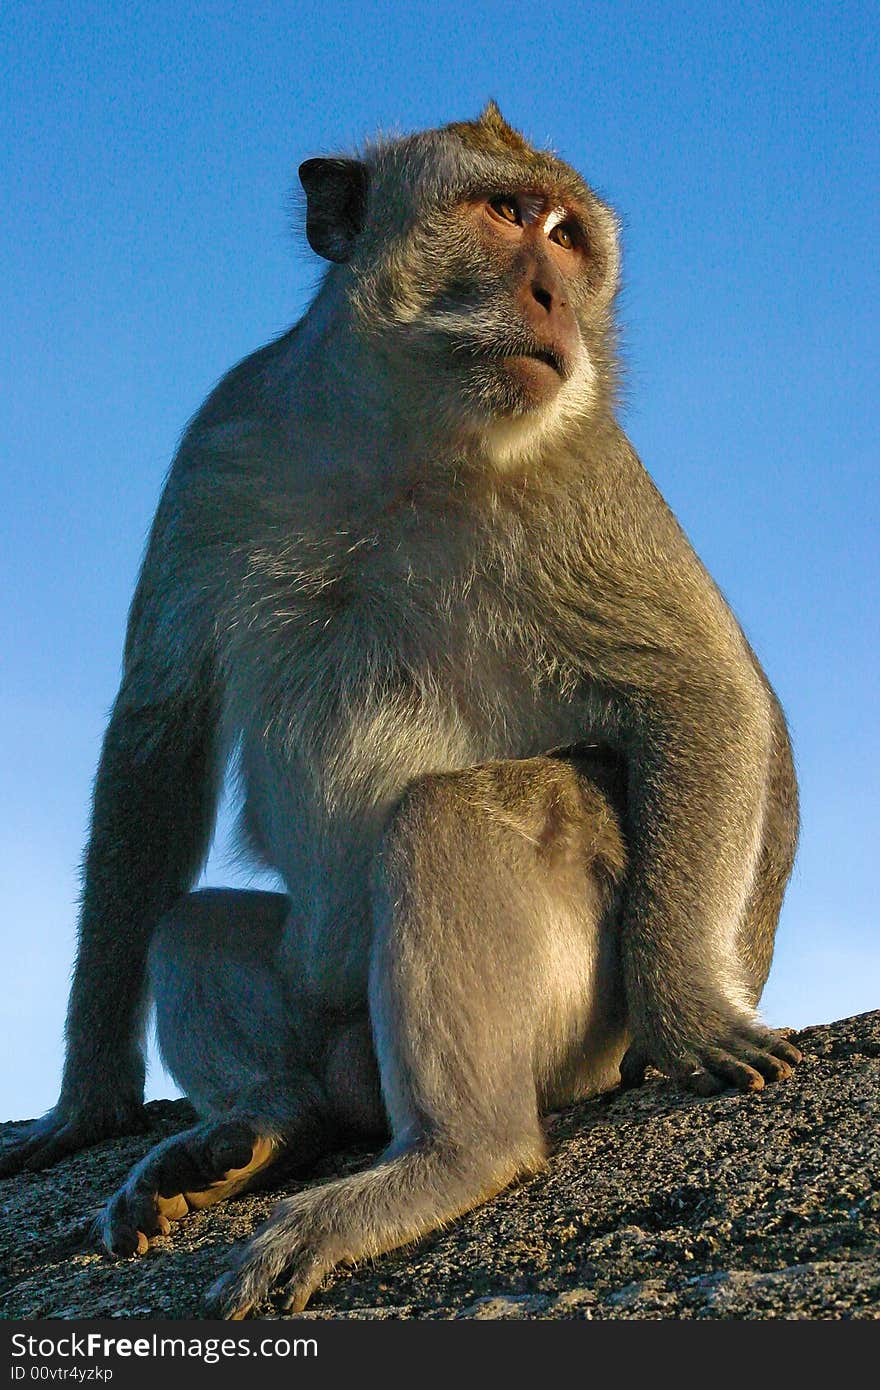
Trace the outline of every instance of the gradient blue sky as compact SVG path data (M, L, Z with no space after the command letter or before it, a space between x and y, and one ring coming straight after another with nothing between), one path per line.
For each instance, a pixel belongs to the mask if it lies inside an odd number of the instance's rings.
M320 267L289 227L289 191L302 158L354 145L371 131L403 131L476 114L491 94L511 121L576 165L621 212L625 230L624 338L629 384L624 421L645 462L735 608L786 705L795 738L805 826L764 1008L772 1023L808 1024L875 1007L880 1001L878 918L877 560L878 8L875 4L627 4L292 3L119 6L70 2L5 6L0 21L0 521L3 555L0 612L0 862L4 963L0 1034L0 1119L37 1114L55 1101L74 930L77 872L100 737L118 676L125 614L161 481L184 423L225 368L299 317ZM242 881L224 862L225 815L207 874L212 882ZM149 1095L169 1093L155 1065Z

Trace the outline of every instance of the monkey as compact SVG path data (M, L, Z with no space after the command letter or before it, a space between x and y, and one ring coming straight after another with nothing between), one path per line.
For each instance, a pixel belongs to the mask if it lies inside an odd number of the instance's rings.
M161 1056L198 1113L197 1124L150 1150L101 1212L100 1238L111 1255L134 1255L191 1211L310 1164L345 1137L386 1143L372 1167L286 1198L208 1290L208 1312L238 1319L278 1288L286 1307L299 1312L330 1271L420 1238L546 1164L543 1112L643 1080L649 1065L703 1096L732 1086L749 1092L790 1076L800 1052L757 1014L797 840L799 796L783 710L744 633L620 428L616 312L620 256L617 217L570 165L529 143L491 102L477 119L374 143L355 156L310 158L300 166L308 244L329 264L314 299L296 326L230 370L188 426L164 487L130 610L121 683L104 740L94 791L60 1100L4 1151L1 1172L35 1169L142 1122L145 1020L152 1000ZM240 842L284 891L193 889L210 846L220 785L231 766L241 787Z

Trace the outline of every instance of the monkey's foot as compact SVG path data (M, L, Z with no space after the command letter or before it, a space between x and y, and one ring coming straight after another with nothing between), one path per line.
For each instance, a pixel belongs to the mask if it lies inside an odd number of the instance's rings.
M248 1122L239 1121L203 1123L154 1147L129 1175L125 1183L107 1204L97 1221L98 1236L108 1253L120 1257L146 1253L151 1238L169 1233L172 1223L192 1212L220 1202L246 1189L278 1156L282 1146L277 1138L260 1135Z
M61 1103L41 1118L31 1122L4 1144L0 1152L0 1179L24 1171L34 1171L49 1167L63 1158L108 1139L128 1133L143 1132L147 1127L145 1111L140 1101L127 1102L117 1099L108 1104L82 1105L76 1109L64 1107Z
M762 1090L766 1083L787 1079L791 1076L793 1067L803 1059L800 1051L786 1040L785 1030L771 1030L757 1024L743 1023L723 1038L717 1046L700 1045L689 1048L670 1063L658 1060L650 1045L632 1044L621 1062L621 1083L624 1088L642 1084L648 1065L654 1065L698 1095L707 1096L731 1087L744 1091Z

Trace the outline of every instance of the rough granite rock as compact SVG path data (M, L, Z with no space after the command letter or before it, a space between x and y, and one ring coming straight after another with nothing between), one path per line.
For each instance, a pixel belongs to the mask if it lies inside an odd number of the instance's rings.
M791 1080L752 1094L692 1099L655 1074L642 1089L585 1103L547 1119L553 1154L544 1174L515 1188L420 1243L353 1270L339 1271L315 1296L305 1316L317 1319L612 1319L723 1318L864 1319L880 1317L880 1011L796 1034L806 1058ZM146 1146L143 1135L104 1144L45 1171L0 1183L0 1313L6 1318L191 1318L201 1316L203 1292L222 1266L228 1248L266 1218L280 1194L303 1186L295 1182L192 1215L140 1259L111 1260L83 1246L88 1215L111 1193ZM187 1124L191 1112L185 1102L157 1102L147 1107L154 1141ZM370 1161L364 1150L325 1162L316 1180L345 1173ZM269 1303L259 1310L264 1317L280 1316ZM5 1124L0 1141L15 1131Z

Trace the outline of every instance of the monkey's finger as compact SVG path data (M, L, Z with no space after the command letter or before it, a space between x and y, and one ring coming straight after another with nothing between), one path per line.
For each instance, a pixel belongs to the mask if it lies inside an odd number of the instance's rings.
M736 1057L760 1073L766 1081L773 1082L789 1079L792 1074L792 1067L785 1059L770 1052L755 1047L746 1040L736 1039Z
M0 1177L23 1171L39 1171L76 1152L83 1147L81 1136L72 1126L65 1126L53 1133L38 1136L26 1141L10 1155L8 1167L4 1167L0 1160Z
M776 1037L768 1049L774 1056L782 1059L793 1067L803 1060L803 1055L799 1049L782 1037Z
M321 1261L311 1244L298 1239L295 1225L283 1216L283 1206L274 1218L232 1256L231 1267L209 1288L206 1298L210 1315L230 1319L241 1319L269 1296L270 1292L280 1284L292 1307L300 1312L326 1272L327 1265Z
M730 1053L714 1048L704 1048L702 1052L702 1059L707 1070L727 1083L743 1091L755 1091L763 1089L765 1083L762 1073Z
M646 1070L650 1064L650 1060L646 1052L637 1046L631 1046L625 1054L620 1064L621 1089L627 1089L635 1087L644 1083Z
M281 1288L281 1305L284 1310L295 1314L303 1311L312 1295L322 1282L326 1267L316 1256L314 1251L304 1245L290 1261L284 1270L285 1278Z

